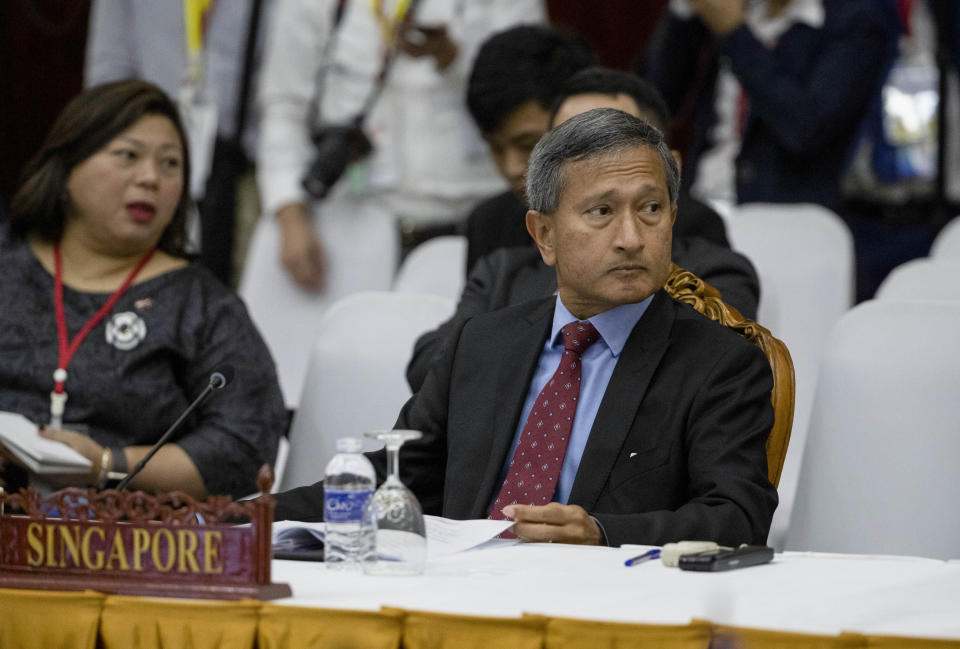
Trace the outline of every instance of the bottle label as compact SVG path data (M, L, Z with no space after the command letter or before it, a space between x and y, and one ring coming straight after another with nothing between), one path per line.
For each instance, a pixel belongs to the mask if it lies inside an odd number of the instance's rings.
M334 523L357 522L362 519L364 505L372 497L373 491L369 490L337 491L328 489L325 493L324 508L324 521Z

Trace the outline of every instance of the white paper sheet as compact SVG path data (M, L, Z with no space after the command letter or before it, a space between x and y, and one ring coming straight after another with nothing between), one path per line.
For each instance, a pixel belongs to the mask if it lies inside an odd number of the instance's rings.
M512 521L502 521L481 519L475 520L454 520L436 516L424 515L427 538L427 559L433 559L472 549L496 537L503 531L512 525ZM296 521L278 521L273 524L272 531L274 549L295 550L300 544L315 539L323 540L324 523L308 523Z
M497 536L512 525L514 521L480 519L466 520L455 520L429 515L425 515L425 522L428 542L427 546L428 560L453 554L471 549Z

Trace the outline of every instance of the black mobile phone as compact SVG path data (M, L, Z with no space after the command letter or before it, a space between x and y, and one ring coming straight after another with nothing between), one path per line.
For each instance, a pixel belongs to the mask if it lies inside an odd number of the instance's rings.
M410 28L422 33L426 36L439 36L447 29L445 24L413 24Z
M435 38L441 36L446 29L446 25L436 25L412 24L405 27L405 35L406 39L415 45L422 46L431 38Z
M721 549L683 555L679 559L678 565L682 570L703 571L722 571L762 564L769 562L773 559L774 551L772 547L755 545L743 545L734 549Z

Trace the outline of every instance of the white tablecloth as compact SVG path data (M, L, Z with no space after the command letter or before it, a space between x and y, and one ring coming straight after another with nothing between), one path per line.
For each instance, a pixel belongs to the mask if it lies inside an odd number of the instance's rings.
M686 624L695 619L741 627L833 635L845 631L873 635L891 635L960 639L960 563L920 558L788 552L776 555L772 563L721 573L699 573L664 567L658 560L625 568L624 560L645 550L645 546L619 548L585 547L554 544L502 544L429 561L424 575L413 577L375 577L356 572L328 571L322 562L273 561L273 581L290 583L294 597L276 601L280 604L378 611L381 606L481 616L518 617L524 613L632 623Z

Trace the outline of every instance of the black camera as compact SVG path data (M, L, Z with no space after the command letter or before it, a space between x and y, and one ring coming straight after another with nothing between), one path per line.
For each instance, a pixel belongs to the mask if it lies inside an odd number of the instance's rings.
M316 156L302 181L302 186L313 198L320 199L325 197L342 175L349 163L362 159L372 151L372 145L358 123L352 125L324 126L319 128L310 136L316 148Z

